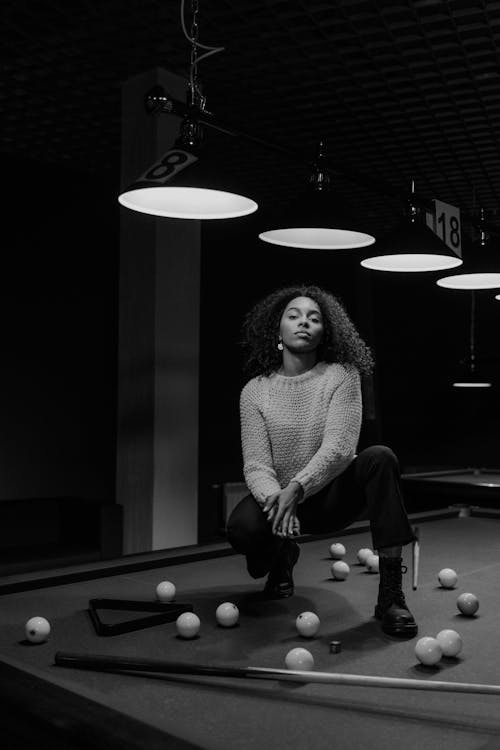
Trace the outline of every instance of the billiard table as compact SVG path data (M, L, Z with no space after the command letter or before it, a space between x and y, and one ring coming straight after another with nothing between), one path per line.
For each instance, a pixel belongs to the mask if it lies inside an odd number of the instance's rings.
M402 477L402 485L408 509L419 509L435 507L440 507L445 503L461 503L472 504L476 503L483 506L500 508L500 469L486 468L455 468L443 470L423 471L405 473Z
M405 549L405 562L409 568L404 584L408 603L419 624L419 637L452 627L463 636L463 650L457 658L444 658L434 667L421 666L414 654L416 639L403 640L383 635L373 615L379 577L357 563L357 550L372 545L367 523L358 522L341 534L301 538L301 556L295 571L296 595L284 600L264 600L260 594L264 582L248 578L243 558L232 553L227 544L135 555L111 561L1 579L0 584L0 727L5 748L35 747L125 750L179 748L247 750L270 748L368 748L372 750L429 748L493 750L500 747L500 696L412 690L182 675L112 673L63 668L53 663L57 651L170 660L186 663L283 668L286 653L299 645L311 651L318 671L454 682L500 684L498 645L500 629L500 515L497 510L450 508L411 515L420 532L420 570L417 590L412 590L410 546ZM91 598L112 598L154 601L157 582L169 579L177 585L176 601L190 603L202 622L199 638L181 641L172 622L111 636L97 635L87 611ZM345 582L332 579L329 546L335 538L345 544L350 572ZM25 641L24 624L34 614L50 620L53 629L47 642L35 645ZM322 623L314 639L304 639L295 630L295 618L302 611L316 611ZM217 605L230 600L240 608L240 622L235 628L221 628L214 619ZM475 617L464 617L455 606L458 594L471 591L479 597L480 607ZM436 576L442 567L453 567L459 575L456 589L441 589ZM341 641L340 653L330 651L331 641Z

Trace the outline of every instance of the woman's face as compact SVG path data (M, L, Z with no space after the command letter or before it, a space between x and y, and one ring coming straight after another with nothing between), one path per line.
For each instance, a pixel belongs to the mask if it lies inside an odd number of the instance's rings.
M321 341L324 329L321 311L317 303L309 297L299 296L290 301L286 307L281 318L279 331L284 347L294 353L302 353L314 351Z

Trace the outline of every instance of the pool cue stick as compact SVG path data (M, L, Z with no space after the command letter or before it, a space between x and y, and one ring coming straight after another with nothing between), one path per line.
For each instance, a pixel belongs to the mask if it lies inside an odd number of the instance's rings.
M417 589L419 568L420 546L419 540L420 538L420 532L418 526L413 528L414 535L414 539L412 545L412 576L413 578L412 587L414 591Z
M425 690L437 692L451 692L493 694L500 695L500 685L493 685L384 677L310 671L249 667L212 666L127 657L119 657L108 655L93 655L64 652L56 652L55 657L55 664L59 666L78 669L107 672L120 672L161 673L173 675L187 675L284 680L305 683L321 683L354 686Z

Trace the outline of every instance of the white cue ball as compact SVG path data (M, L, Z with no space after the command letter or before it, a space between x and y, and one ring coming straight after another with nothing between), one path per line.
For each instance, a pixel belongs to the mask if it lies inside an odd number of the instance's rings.
M435 665L441 658L443 654L441 646L437 639L432 637L422 637L417 642L415 646L415 654L421 663L427 666Z
M219 625L223 627L232 627L237 624L239 617L239 612L238 608L234 603L228 602L224 602L217 607L216 612L216 620Z
M286 668L290 670L307 671L311 671L314 667L314 659L311 653L307 650L301 647L297 647L288 652L285 658L285 662Z
M157 585L156 589L156 593L157 599L161 602L165 603L170 602L175 598L176 591L176 587L172 582L168 581L162 581Z
M366 559L365 564L369 572L374 573L379 573L379 556L375 554L370 554Z
M449 568L445 568L440 571L438 575L438 579L440 584L443 588L451 589L455 587L457 583L458 579L457 573L453 569Z
M451 629L444 629L437 634L436 639L439 643L442 649L443 655L449 657L454 657L458 655L462 649L462 638L457 632Z
M335 580L344 580L348 577L350 570L349 565L343 561L337 561L332 564L331 569L332 575Z
M330 554L333 559L342 559L346 553L346 549L344 545L340 543L333 543L330 547Z
M362 548L358 551L357 556L357 558L359 563L364 565L366 564L366 560L368 556L373 554L373 550L369 548Z
M320 620L316 613L308 611L300 613L296 619L296 629L301 636L309 638L314 637L317 633L320 627Z
M25 625L25 633L28 640L33 643L41 643L47 640L51 631L51 627L49 622L45 617L35 616L28 620Z
M192 639L196 637L200 629L201 623L199 617L195 614L191 612L184 612L176 619L176 628L179 636L184 639Z

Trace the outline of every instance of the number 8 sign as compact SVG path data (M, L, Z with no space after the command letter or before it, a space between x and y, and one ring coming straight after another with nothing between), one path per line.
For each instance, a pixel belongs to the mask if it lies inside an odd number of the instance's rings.
M438 200L434 200L435 210L433 230L452 251L460 258L462 257L461 242L460 208L454 206Z

